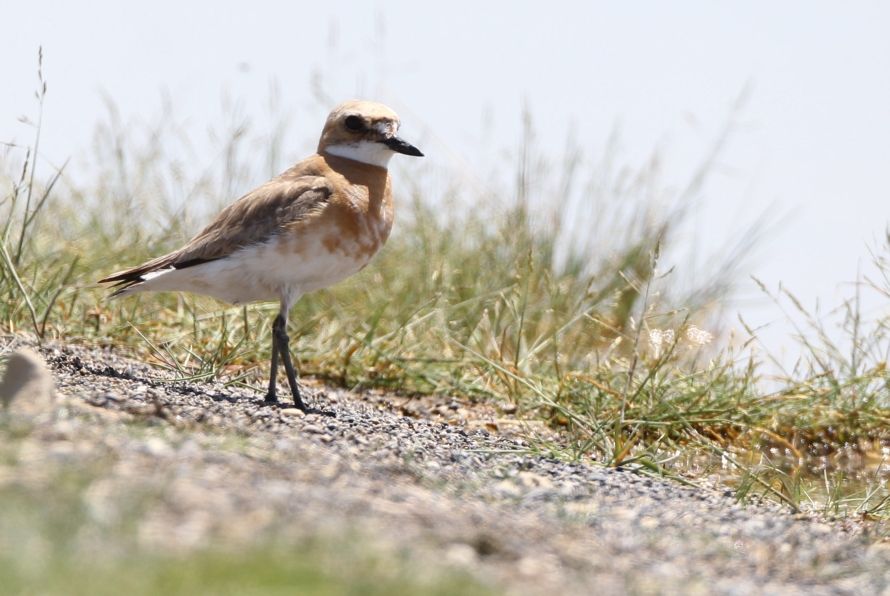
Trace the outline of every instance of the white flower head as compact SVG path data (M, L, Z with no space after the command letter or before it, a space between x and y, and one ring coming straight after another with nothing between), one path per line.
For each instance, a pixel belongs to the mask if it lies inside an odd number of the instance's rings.
M685 336L691 347L695 348L703 346L709 343L713 340L713 335L710 333L694 325L690 325L685 332Z
M661 330L659 329L651 329L648 334L649 342L653 357L658 358L661 356L664 350L669 348L673 345L675 337L674 331L670 329Z

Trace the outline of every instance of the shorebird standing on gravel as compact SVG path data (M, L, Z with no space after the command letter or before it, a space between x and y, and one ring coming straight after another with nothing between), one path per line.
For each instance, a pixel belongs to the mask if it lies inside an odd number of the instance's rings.
M422 157L420 150L396 136L401 122L395 112L380 103L354 100L337 105L326 120L316 153L229 205L206 227L181 249L101 279L99 283L116 283L112 298L145 291L184 291L204 294L235 304L257 301L279 300L280 310L274 321L270 377L266 402L277 403L276 382L279 358L284 366L296 408L311 412L303 402L289 351L289 339L286 329L289 310L303 294L332 285L363 269L388 238L394 214L387 163L395 153Z

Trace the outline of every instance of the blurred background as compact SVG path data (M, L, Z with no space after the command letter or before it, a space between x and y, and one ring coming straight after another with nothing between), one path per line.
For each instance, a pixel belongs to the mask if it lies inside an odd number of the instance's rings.
M674 246L683 252L660 265L683 284L727 265L721 256L732 253L733 297L722 306L732 325L738 312L773 353L791 348L789 321L750 277L755 276L771 289L786 286L809 308L836 305L871 268L870 252L883 243L890 212L890 4L875 1L838 4L823 2L672 3L450 2L447 8L408 1L355 3L161 2L3 3L0 12L7 27L0 41L0 141L25 144L33 137L33 126L16 118L33 114L37 51L42 45L47 92L39 154L49 166L72 160L65 175L74 181L90 168L97 123L114 119L125 129L164 119L191 142L183 167L199 171L222 158L214 131L247 123L274 139L280 151L256 150L256 168L225 202L314 150L323 117L334 103L356 96L388 102L403 118L403 136L424 149L425 163L399 164L399 172L421 168L429 196L468 188L466 209L487 192L517 186L515 165L533 153L535 168L621 169L649 171L661 193L680 198L691 184L697 188ZM863 294L863 312L873 314L887 307L886 297ZM623 236L628 230L591 223L590 234Z

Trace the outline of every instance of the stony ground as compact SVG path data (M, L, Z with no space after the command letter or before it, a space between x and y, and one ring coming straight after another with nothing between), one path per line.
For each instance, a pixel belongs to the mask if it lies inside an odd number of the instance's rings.
M320 536L356 536L371 548L405 557L419 574L445 568L465 571L497 592L521 594L622 593L882 593L890 583L890 548L839 526L793 515L768 505L739 507L728 493L700 490L627 472L554 460L534 453L519 439L487 431L505 421L456 425L460 404L443 404L428 416L406 399L328 389L311 390L310 403L334 410L334 418L263 405L260 395L220 385L158 381L159 371L104 351L52 345L41 350L53 372L60 397L55 412L32 421L29 432L21 434L12 463L0 461L0 484L15 482L39 487L48 482L47 465L88 466L93 476L79 491L97 528L135 514L133 533L141 548L182 553L219 544L236 549L272 536L278 543ZM153 495L134 508L134 495Z

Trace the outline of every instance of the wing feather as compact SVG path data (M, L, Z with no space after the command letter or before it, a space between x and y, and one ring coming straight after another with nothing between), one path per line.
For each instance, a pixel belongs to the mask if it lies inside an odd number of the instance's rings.
M183 247L175 251L148 261L138 266L120 271L101 279L99 283L116 283L116 294L144 280L144 276L153 272L170 268L182 269L225 257L244 247L266 241L287 225L304 219L321 210L327 203L333 191L328 181L322 176L288 177L284 175L271 180L229 205L208 225Z

